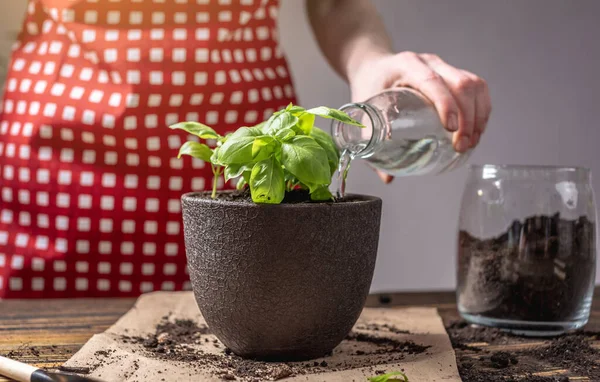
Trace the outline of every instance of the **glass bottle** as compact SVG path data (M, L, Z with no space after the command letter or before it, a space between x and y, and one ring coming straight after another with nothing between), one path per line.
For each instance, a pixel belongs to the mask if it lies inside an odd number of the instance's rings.
M345 151L353 159L359 158L367 161L372 167L394 176L437 174L451 170L462 164L469 157L470 151L463 154L456 152L452 144L452 133L445 129L433 104L420 93L409 88L400 87L387 90L374 96L363 103L353 103L344 105L340 108L351 117L365 125L365 129L333 120L331 127L332 136L341 153Z

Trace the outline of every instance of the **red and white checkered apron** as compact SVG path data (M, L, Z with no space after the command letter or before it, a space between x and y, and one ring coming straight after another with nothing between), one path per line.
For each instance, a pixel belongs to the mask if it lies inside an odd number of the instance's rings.
M188 138L184 132L169 130L168 125L185 120L202 121L224 134L240 126L258 123L277 109L295 101L292 82L278 44L276 22L279 0L31 0L21 35L13 50L0 116L0 298L131 296L154 290L179 290L189 288L179 200L186 191L209 189L213 178L210 166L190 158L176 159L179 146Z

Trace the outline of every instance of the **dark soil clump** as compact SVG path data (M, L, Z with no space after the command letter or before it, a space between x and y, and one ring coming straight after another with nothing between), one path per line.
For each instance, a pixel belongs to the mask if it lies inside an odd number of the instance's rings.
M310 194L309 194L308 190L297 190L290 192L286 192L285 195L284 199L282 203L306 203L311 202Z
M217 192L216 197L217 200L235 201L240 202L246 202L251 203L252 201L249 189L243 190L238 190L226 192ZM201 195L208 198L212 197L210 192L205 192Z
M145 337L121 336L123 342L140 346L138 351L148 357L186 363L199 371L210 370L222 380L232 380L256 382L266 380L278 380L293 376L351 369L357 367L372 367L403 359L424 352L430 347L417 344L411 341L402 341L390 338L380 337L362 332L352 332L332 355L308 362L261 362L242 358L234 354L214 337L206 326L197 324L190 320L172 320L164 316L152 335ZM376 326L383 335L386 331L397 335L405 332L391 326L387 325L362 324L374 332ZM106 361L111 351L100 351L95 354L100 363ZM344 353L344 357L338 356Z
M591 347L589 338L582 334L574 334L560 337L552 341L549 346L539 349L532 350L528 353L532 356L538 357L558 367L568 368L579 374L594 374L595 377L600 378L600 351Z
M447 330L457 354L457 363L461 377L464 382L514 382L518 381L547 382L562 382L572 380L568 377L584 377L594 381L600 381L600 350L592 346L592 341L598 341L597 333L582 331L550 339L529 340L493 328L470 325L464 321L449 323ZM562 372L555 376L538 376L536 372L564 369L567 373ZM498 348L504 345L508 348L517 350L492 352L486 349L490 345Z
M156 354L160 354L160 357L182 362L196 361L199 357L193 349L183 344L189 344L198 342L201 336L208 333L208 328L205 326L198 326L193 320L176 320L173 322L169 321L167 317L163 317L163 319L157 326L154 334L145 338L138 337L122 336L123 342L140 344L148 351Z
M583 216L575 220L566 220L556 214L552 216L533 216L521 221L515 220L504 234L490 239L479 239L462 230L459 236L459 304L463 312L492 318L550 322L555 321L569 321L579 314L582 304L589 296L594 280L595 248L595 224Z
M353 201L351 197L324 201L312 201L308 190L299 189L287 192L286 191L282 204L316 203L328 204L335 203L351 202ZM249 189L247 187L246 189L223 192L218 192L216 196L216 200L220 200L236 202L253 203ZM211 192L203 192L198 194L205 198L211 198Z
M6 354L6 357L11 358L15 358L35 357L39 357L41 353L41 350L34 346L24 345L23 345L18 348L10 351ZM54 349L50 352L54 353Z
M512 341L521 342L522 338L500 330L496 328L470 325L465 321L461 321L452 322L447 328L450 339L454 348L465 348L465 350L469 350L480 351L481 349L475 346L467 345L471 343L481 343L479 342L498 344L507 344Z
M89 374L90 372L90 368L88 367L74 367L60 366L59 365L58 370L63 372L81 374Z
M505 368L511 365L512 364L517 364L518 362L517 358L513 356L507 352L502 351L500 352L494 353L490 358L491 363L492 361L492 367L500 369Z
M385 331L396 334L410 334L410 332L406 330L402 330L392 325L386 324L365 324L363 325L359 325L358 324L357 329L363 330L376 331L381 331L385 332Z
M350 333L347 339L351 341L366 342L386 347L387 348L379 350L382 352L389 352L389 348L395 351L400 351L404 352L408 354L419 354L424 352L431 346L425 346L416 344L412 341L398 341L390 338L378 337L362 333Z

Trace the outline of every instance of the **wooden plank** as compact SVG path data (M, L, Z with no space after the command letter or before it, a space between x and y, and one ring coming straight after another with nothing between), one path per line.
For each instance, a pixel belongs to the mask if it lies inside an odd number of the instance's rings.
M56 368L61 365L80 349L93 335L104 331L130 309L136 299L84 299L30 300L5 300L1 302L0 317L0 354L43 368ZM11 356L11 351L20 354ZM0 377L0 382L9 381Z
M99 299L14 300L5 300L0 302L0 354L5 355L18 349L20 355L11 357L40 367L54 368L59 366L80 349L90 337L105 330L130 309L136 300L132 298L122 299L103 298ZM381 293L370 295L367 300L368 307L430 306L437 307L446 326L460 318L456 309L454 292L406 292L404 293ZM598 288L595 293L589 325L585 326L587 330L600 331L600 297ZM519 344L509 343L502 345L488 345L492 350L512 349L516 347L538 346L541 341L533 339ZM559 375L565 371L548 365L534 364L541 375ZM454 349L458 358L473 356L464 350ZM584 377L575 377L570 380L586 381ZM0 382L8 380L0 378ZM593 344L600 347L600 343ZM477 346L486 346L484 343Z

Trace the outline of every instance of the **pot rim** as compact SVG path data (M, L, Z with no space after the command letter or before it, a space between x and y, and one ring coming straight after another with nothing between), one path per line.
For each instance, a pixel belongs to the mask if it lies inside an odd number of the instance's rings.
M332 208L348 208L353 206L356 207L376 203L382 203L382 199L376 196L359 194L347 194L346 198L355 198L357 199L350 202L330 203L332 202L310 203L292 203L270 204L262 204L250 203L246 201L235 201L219 199L203 198L198 197L198 195L205 195L211 193L207 191L199 191L184 193L181 197L181 199L194 203L203 204L217 204L231 206L243 206L249 208L283 208L287 209L312 208L321 208L325 207ZM222 190L217 193L231 193L235 190Z

